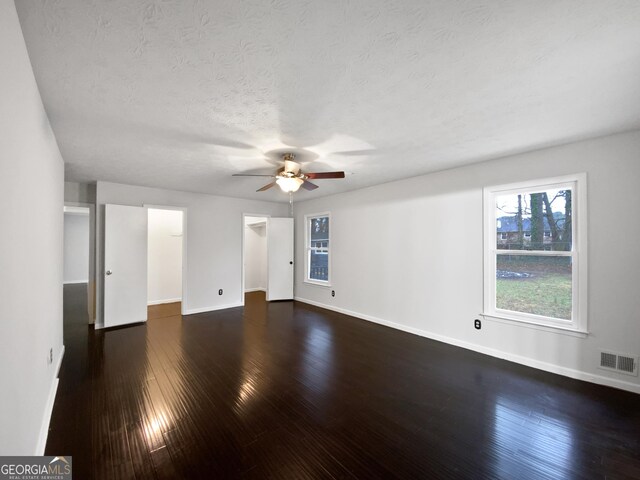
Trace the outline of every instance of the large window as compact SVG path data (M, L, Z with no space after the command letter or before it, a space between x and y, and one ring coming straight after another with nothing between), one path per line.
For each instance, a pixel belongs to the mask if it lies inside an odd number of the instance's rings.
M484 312L486 316L577 331L586 333L586 178L583 174L572 176L489 188L485 188L485 301Z
M312 215L305 216L306 224L306 244L307 248L306 277L306 281L323 285L329 285L330 275L330 217L328 213Z

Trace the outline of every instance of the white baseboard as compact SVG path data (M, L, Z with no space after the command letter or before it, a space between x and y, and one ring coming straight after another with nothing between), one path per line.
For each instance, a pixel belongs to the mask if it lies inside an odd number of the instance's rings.
M203 307L202 308L188 309L184 311L183 315L189 315L208 312L244 306L240 301L235 303L217 306Z
M246 289L244 291L245 293L249 293L259 291L266 292L266 288L260 287L256 288Z
M65 346L63 345L57 361L55 376L50 387L50 389L44 413L40 431L38 441L34 455L39 456L44 455L50 422L54 405L56 395L59 382L58 378L65 351Z
M295 297L295 300L375 323L420 336L463 348L494 357L553 373L584 381L616 388L640 394L640 385L634 383L585 372L556 365L486 347L479 345L407 326L368 315L299 297Z
M84 279L86 280L80 280L66 281L62 282L66 285L69 284L79 284L88 283L88 279Z
M147 305L149 306L163 304L181 302L183 298L179 297L177 298L173 298L169 299L159 300L148 301Z

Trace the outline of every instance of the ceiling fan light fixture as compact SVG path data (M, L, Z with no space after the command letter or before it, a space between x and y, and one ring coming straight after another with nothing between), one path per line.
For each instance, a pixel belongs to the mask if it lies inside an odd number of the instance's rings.
M280 187L283 192L288 193L296 192L304 182L304 180L300 178L296 177L287 177L281 176L276 179L276 184Z

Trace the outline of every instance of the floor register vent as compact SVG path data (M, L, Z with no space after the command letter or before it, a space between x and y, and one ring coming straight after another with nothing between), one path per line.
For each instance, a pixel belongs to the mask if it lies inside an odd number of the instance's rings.
M638 376L638 356L626 355L618 354L613 352L600 350L600 363L599 367L603 369L635 376Z

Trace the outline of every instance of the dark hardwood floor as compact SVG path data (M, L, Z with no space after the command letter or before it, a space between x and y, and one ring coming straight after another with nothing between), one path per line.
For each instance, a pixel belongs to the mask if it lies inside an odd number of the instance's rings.
M181 315L181 302L175 302L169 303L148 306L148 320L155 320L155 319Z
M85 296L77 285L65 286L65 354L46 451L47 455L73 455L74 479L177 478L362 478L425 478L584 479L640 478L640 396L550 374L296 302L265 303L262 293L248 294L246 307L184 317L177 315L150 320L145 324L98 332L86 326Z

